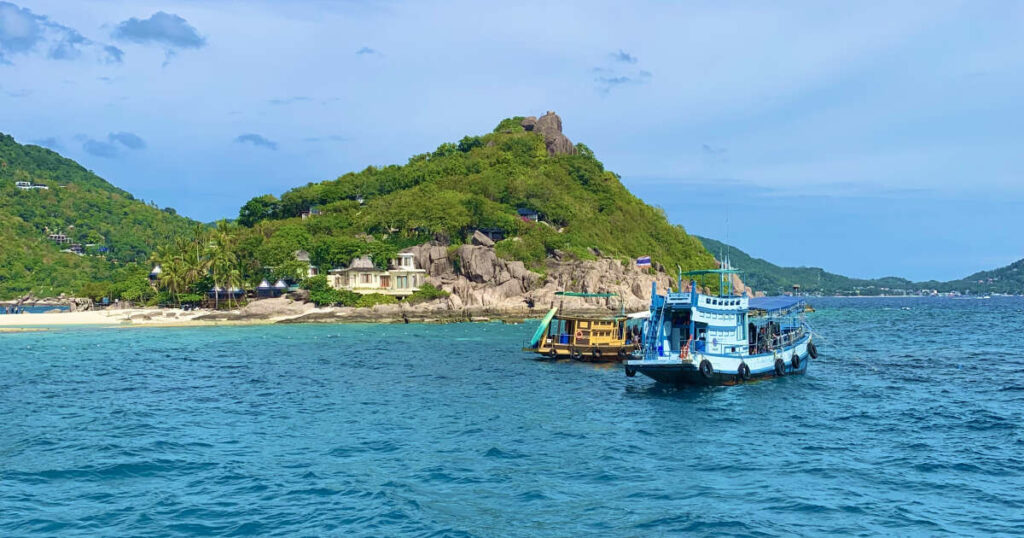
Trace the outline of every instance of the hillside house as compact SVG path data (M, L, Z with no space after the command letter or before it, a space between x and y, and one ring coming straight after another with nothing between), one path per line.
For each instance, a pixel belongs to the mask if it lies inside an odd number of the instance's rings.
M52 233L48 235L48 239L55 242L57 244L67 244L71 242L70 238L66 235L62 233Z
M426 282L427 272L416 267L414 254L410 252L402 252L395 258L391 260L387 271L376 268L368 255L353 260L349 267L342 269L334 269L329 272L328 281L333 288L348 290L363 294L377 293L399 297L405 297L418 290L420 286Z
M490 227L488 228L478 228L477 230L487 237L493 241L497 242L505 239L505 231L500 228Z
M307 278L319 275L318 268L311 264L310 254L304 250L299 250L293 253L296 261L306 264L307 267L305 277Z
M305 220L313 217L320 216L322 213L320 209L316 207L313 207L299 213L302 220Z
M537 222L539 219L539 213L535 210L528 208L524 208L522 207L517 209L517 213L520 219L524 221L531 222Z
M26 181L16 181L15 185L18 189L25 190L49 190L49 186L36 184Z

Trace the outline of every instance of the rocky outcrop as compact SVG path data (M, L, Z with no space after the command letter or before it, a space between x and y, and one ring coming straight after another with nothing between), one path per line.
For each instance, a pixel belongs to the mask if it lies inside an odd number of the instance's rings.
M70 312L88 311L93 309L94 304L91 298L79 298L73 297L65 300Z
M561 154L575 154L577 151L573 144L562 132L562 122L559 116L552 111L548 111L547 113L539 118L531 116L522 120L521 125L526 131L537 132L544 136L546 148L550 155Z
M564 290L597 293L617 292L629 309L646 309L652 282L656 282L663 292L671 280L664 272L652 275L630 263L610 258L604 258L594 261L582 261L563 253L548 260L545 277L527 269L523 262L505 260L498 257L493 246L475 245L461 245L449 254L446 246L436 243L428 243L412 248L418 267L427 269L430 283L451 293L446 305L448 309L521 315L526 315L533 309L548 308L557 301L572 310L619 309L619 299L602 299L556 298L555 292Z
M414 259L417 267L426 270L429 275L437 275L439 276L451 274L455 271L448 255L448 249L445 244L438 242L430 242L410 248L408 251L414 254Z
M494 241L477 229L472 236L472 244L487 247L491 247L495 245Z

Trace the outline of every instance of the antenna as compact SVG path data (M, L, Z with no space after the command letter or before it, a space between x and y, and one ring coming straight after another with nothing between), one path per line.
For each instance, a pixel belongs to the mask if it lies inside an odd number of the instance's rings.
M731 243L729 235L729 204L726 204L725 212L726 242L725 240L727 251L727 255L731 256Z

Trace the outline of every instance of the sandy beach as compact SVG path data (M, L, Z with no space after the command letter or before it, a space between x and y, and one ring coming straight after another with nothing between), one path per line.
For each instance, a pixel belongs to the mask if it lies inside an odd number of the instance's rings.
M314 306L283 299L275 299L255 302L242 308L229 311L197 310L186 310L171 308L147 308L95 310L72 312L33 313L0 315L0 328L9 333L12 329L51 328L82 326L132 326L167 327L180 326L269 324L285 321L312 311Z
M256 301L235 310L185 310L169 308L114 309L51 313L0 315L0 332L12 332L25 329L97 326L140 327L223 326L254 325L284 323L446 323L458 322L517 321L542 316L546 309L465 307L453 309L443 300L413 306L401 304L378 305L372 308L330 307L317 308L312 304L281 298ZM583 309L578 314L608 314L606 310Z
M0 316L0 331L11 332L16 329L81 326L177 326L219 324L242 324L247 322L239 321L202 321L196 319L210 312L196 311L188 312L176 309L130 309L122 310L71 312L28 314L4 315ZM272 323L277 320L258 320L263 323Z

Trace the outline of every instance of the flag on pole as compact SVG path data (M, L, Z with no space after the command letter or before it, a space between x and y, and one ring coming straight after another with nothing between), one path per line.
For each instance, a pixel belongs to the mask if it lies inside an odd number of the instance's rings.
M651 256L643 256L636 259L636 265L641 268L651 267Z

